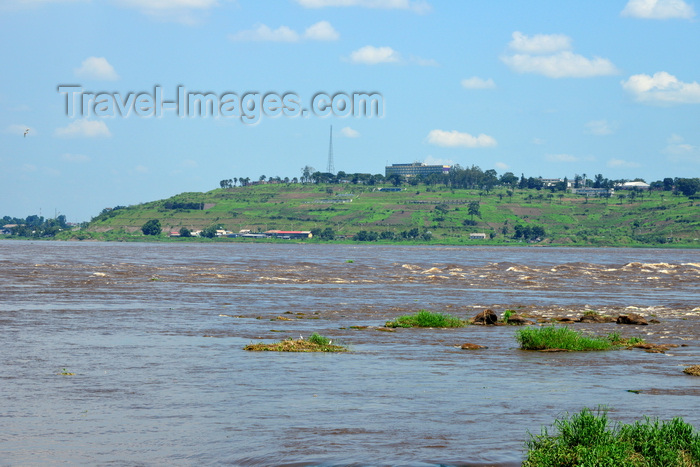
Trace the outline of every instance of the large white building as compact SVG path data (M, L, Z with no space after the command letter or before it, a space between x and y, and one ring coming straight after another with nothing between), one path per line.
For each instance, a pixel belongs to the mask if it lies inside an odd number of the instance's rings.
M641 190L648 190L650 187L650 185L644 182L638 181L632 181L628 182L624 182L623 184L617 185L616 184L616 188L621 189L635 190L633 189Z
M451 166L445 165L428 165L418 162L408 163L394 164L385 167L385 176L388 177L394 174L397 174L405 177L409 177L421 175L438 174L445 174L449 173Z

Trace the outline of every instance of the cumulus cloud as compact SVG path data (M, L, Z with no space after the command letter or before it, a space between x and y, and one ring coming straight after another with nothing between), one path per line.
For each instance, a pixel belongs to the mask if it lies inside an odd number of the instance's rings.
M613 158L608 160L606 166L613 168L634 168L642 166L635 162L622 160L622 159Z
M339 40L340 35L333 27L328 21L319 21L305 30L304 37L310 40L329 41Z
M429 165L447 165L451 166L455 164L453 160L450 159L436 158L431 155L430 155L425 158L424 163L424 164Z
M387 46L383 47L365 46L355 51L351 52L349 59L352 63L374 65L384 63L396 63L400 62L401 58L400 54L390 47Z
M467 89L491 89L496 87L495 83L492 78L487 79L483 79L475 76L470 78L461 80L461 85Z
M314 24L305 30L304 34L300 34L287 26L281 26L274 30L264 24L257 25L253 29L240 31L229 36L230 40L243 42L258 41L281 42L297 42L303 39L323 41L330 41L337 40L340 36L330 23L326 21L321 21Z
M644 74L633 75L627 80L621 83L624 90L631 94L636 100L643 103L658 104L696 104L700 103L700 85L698 82L686 83L680 81L674 76L666 72L657 72L652 76Z
M615 123L611 123L606 120L594 120L596 121L591 121L585 124L586 129L587 133L595 135L608 135L613 133L618 125Z
M297 32L286 26L281 26L274 30L263 24L259 24L253 29L240 31L229 36L231 40L244 42L251 41L289 42L297 42L300 38Z
M358 138L360 135L360 133L350 127L345 127L343 128L342 128L340 133L344 136L348 138Z
M177 22L190 25L199 23L204 15L211 9L219 5L218 0L113 0L119 5L124 7L137 9L142 13L161 21Z
M510 168L511 167L507 164L503 162L497 162L494 164L496 168L502 170L506 170Z
M609 60L598 57L591 59L575 54L570 51L562 51L555 54L542 56L525 54L517 54L510 56L503 57L502 61L512 69L519 73L531 73L543 75L552 78L563 78L567 77L580 78L599 76L613 75L619 73L616 68Z
M629 0L625 7L621 12L621 16L646 19L691 19L695 17L695 12L693 6L688 4L682 0Z
M546 35L542 34L527 36L517 31L512 34L513 39L509 44L510 48L516 52L523 52L501 57L501 60L513 70L519 73L529 73L540 74L552 78L562 78L569 77L582 78L617 74L618 70L609 60L599 57L587 58L571 51L571 39L567 36L559 34Z
M548 154L544 157L547 161L556 163L563 162L575 162L580 161L578 157L568 154Z
M571 49L571 38L562 34L537 34L533 36L528 36L516 30L512 35L512 39L508 46L515 51L531 54L547 54Z
M57 128L54 133L56 136L63 137L83 137L87 138L104 137L110 137L111 134L105 122L101 120L96 120L80 119L72 122L66 127Z
M464 147L468 148L489 147L496 146L497 144L496 140L492 137L484 134L480 134L477 136L470 135L472 134L460 132L455 130L449 131L440 130L436 129L429 132L428 137L428 142L431 144L443 147Z
M359 7L379 9L393 9L410 10L419 13L425 13L431 10L431 6L427 1L415 0L296 0L300 6L307 8L342 7Z
M89 57L83 61L80 67L74 70L75 75L80 78L111 81L118 80L119 77L112 65L103 57L96 57Z

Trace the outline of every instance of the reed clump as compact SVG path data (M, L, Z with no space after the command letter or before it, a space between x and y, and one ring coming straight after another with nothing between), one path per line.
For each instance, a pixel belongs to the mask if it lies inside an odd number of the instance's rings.
M398 317L391 321L386 322L385 326L392 328L409 328L413 327L434 328L452 328L465 326L466 322L458 318L448 314L444 314L436 312L432 312L425 310L421 310L411 315L406 315Z
M290 352L344 352L348 350L345 346L333 344L331 339L314 332L308 339L286 339L282 341L274 343L252 343L244 347L244 350L253 351L267 351Z
M543 427L540 435L530 434L530 438L526 443L527 457L522 466L527 467L552 467L601 466L606 465L622 467L690 467L700 465L700 436L691 425L678 418L665 422L647 417L630 425L611 423L607 417L607 409L599 408L593 411L585 407L580 413L554 420L554 434L550 434L547 428Z
M619 347L621 344L613 342L610 337L586 336L579 332L566 327L547 326L539 328L527 328L516 331L516 338L520 344L521 349L526 350L557 350L580 351L603 350Z

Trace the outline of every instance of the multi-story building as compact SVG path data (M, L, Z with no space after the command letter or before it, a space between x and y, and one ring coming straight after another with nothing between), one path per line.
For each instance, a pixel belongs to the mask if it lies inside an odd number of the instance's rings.
M423 176L431 174L445 174L449 173L451 167L447 165L428 165L418 162L408 163L394 164L385 167L385 176L388 177L394 174L406 177L411 177L421 175Z

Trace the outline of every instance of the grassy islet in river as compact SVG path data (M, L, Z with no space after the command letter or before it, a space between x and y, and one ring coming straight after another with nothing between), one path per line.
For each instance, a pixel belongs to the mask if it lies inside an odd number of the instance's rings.
M282 341L268 344L264 343L250 344L244 347L244 350L253 351L267 351L290 352L344 352L348 349L344 346L332 344L332 340L317 333L313 333L308 339L286 339Z
M613 466L620 467L690 467L700 465L700 436L691 425L678 418L665 422L647 417L630 425L610 423L607 417L607 408L598 408L595 412L585 407L580 413L555 420L553 427L556 433L551 435L545 426L540 435L530 435L530 439L526 442L527 456L523 467Z
M444 314L436 312L432 312L425 310L421 310L411 315L404 315L396 318L392 321L388 321L385 325L387 327L396 327L409 328L413 327L436 328L448 328L461 327L465 325L464 321L458 318L448 314Z
M547 327L521 329L516 332L516 337L520 345L522 350L551 350L556 349L574 351L607 350L641 342L644 340L637 338L623 339L618 333L614 332L605 337L593 336L584 336L581 332L573 330L567 327L545 326Z

